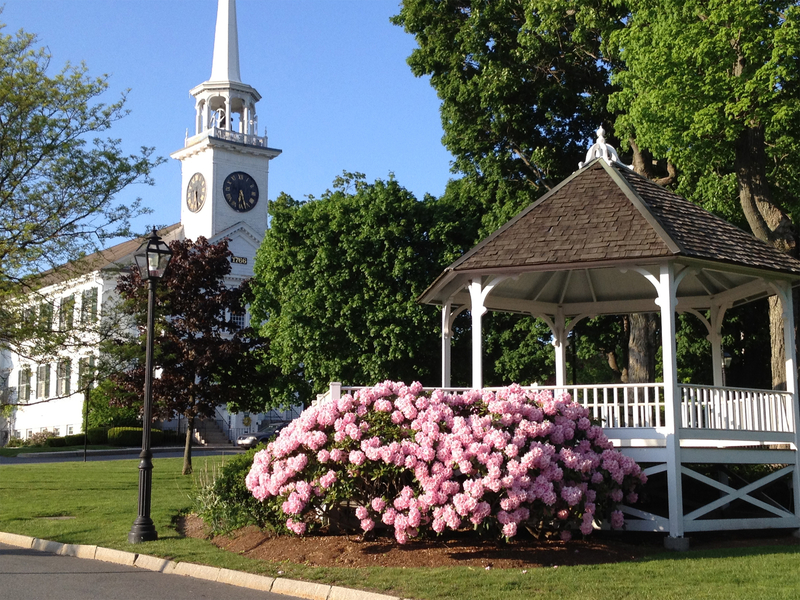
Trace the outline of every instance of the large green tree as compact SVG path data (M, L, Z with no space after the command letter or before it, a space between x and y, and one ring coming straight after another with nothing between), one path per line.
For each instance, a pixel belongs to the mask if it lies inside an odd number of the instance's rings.
M308 402L312 393L322 392L332 380L356 386L388 379L418 380L429 386L440 382L440 315L435 309L417 304L415 299L471 241L477 224L470 221L470 207L458 212L454 204L428 197L419 201L395 180L366 183L362 175L346 173L334 182L334 189L302 203L284 194L271 204L271 226L257 257L255 268L253 318L263 321L262 334L270 340L270 359L286 375L293 375L310 383L302 392L301 400Z
M635 139L638 145L675 165L681 175L680 192L689 197L723 213L742 214L754 235L781 251L797 254L797 233L792 218L800 202L800 8L797 2L765 0L701 2L693 0L629 0L630 14L625 27L610 35L609 51L618 54L624 65L613 77L620 88L611 98L611 108L620 113L616 126L618 132ZM770 306L773 386L785 384L781 311L775 300Z
M608 65L600 51L603 33L619 24L623 11L602 0L565 3L549 0L405 0L394 22L416 37L417 45L407 60L415 76L428 76L441 101L443 143L454 156L454 170L473 180L474 198L485 203L487 213L482 234L488 233L574 170L599 124L611 121L606 105L610 87Z
M113 198L128 185L139 182L150 183L150 171L160 160L153 158L152 149L143 148L138 155L125 155L118 140L102 137L116 121L126 115L124 94L119 101L107 104L98 101L108 87L106 76L95 78L88 76L85 67L68 66L51 74L51 57L45 49L38 49L35 35L21 31L13 35L0 34L0 346L24 352L29 339L44 341L51 335L56 345L62 339L53 330L30 318L22 318L38 300L34 295L54 269L70 273L93 267L85 262L76 261L118 236L130 236L129 219L142 211L138 201L121 205Z

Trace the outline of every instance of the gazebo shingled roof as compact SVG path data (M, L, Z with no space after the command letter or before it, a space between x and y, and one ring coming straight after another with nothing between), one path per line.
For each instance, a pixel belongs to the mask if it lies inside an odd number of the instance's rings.
M640 176L619 163L597 159L580 169L445 269L419 299L421 303L444 304L449 299L457 305L464 304L463 284L477 276L510 275L514 278L499 284L487 300L489 309L536 313L542 304L579 306L572 314L589 311L599 315L612 312L609 303L619 299L623 289L628 300L654 299L652 287L625 274L625 269L674 261L693 269L678 291L686 308L707 308L708 302L702 299L728 292L735 305L765 295L766 287L752 283L769 271L782 278L800 280L800 262L685 199ZM650 303L639 302L615 312L633 312L658 309Z
M735 226L619 164L608 165L604 160L597 159L561 183L455 262L449 268L457 271L522 266L584 263L607 260L657 258L677 255L800 274L800 261L776 250Z

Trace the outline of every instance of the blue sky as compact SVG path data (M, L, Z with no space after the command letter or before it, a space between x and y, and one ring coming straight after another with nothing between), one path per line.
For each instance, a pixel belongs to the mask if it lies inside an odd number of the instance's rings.
M426 193L441 195L449 178L451 157L441 144L442 133L438 98L426 79L414 78L405 60L416 45L413 37L388 21L399 10L397 0L237 0L241 71L243 81L255 87L263 97L257 106L260 132L266 124L270 146L284 150L270 165L269 199L284 191L299 200L309 194L319 196L343 170L364 172L369 182L393 173L398 181L420 198ZM0 21L6 24L5 34L24 29L39 36L40 45L50 48L53 73L67 63L85 63L91 75L110 74L110 89L104 101L115 101L121 92L130 87L127 106L131 113L110 131L131 152L142 146L152 146L163 158L182 147L187 128L193 127L194 106L188 90L210 77L217 0L7 0ZM165 225L179 221L182 195L179 162L171 159L154 172L155 187L135 186L119 197L123 202L139 196L155 212L133 223L140 231L152 224Z

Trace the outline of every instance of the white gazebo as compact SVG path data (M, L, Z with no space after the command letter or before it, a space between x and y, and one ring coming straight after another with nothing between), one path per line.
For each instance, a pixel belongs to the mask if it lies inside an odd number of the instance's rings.
M666 532L679 548L687 531L800 526L800 481L798 477L797 374L791 288L800 280L800 262L779 252L732 225L641 176L620 163L601 135L579 170L448 267L420 297L420 302L442 306L442 387L450 388L450 342L452 322L459 313L468 309L472 320L472 388L482 388L482 316L489 310L527 314L543 319L550 327L556 352L556 390L566 390L590 408L617 445L647 468L648 476L666 474L669 506L666 516L626 506L628 529ZM660 312L664 383L575 386L566 382L566 349L569 333L581 320L595 315ZM727 309L774 294L782 303L787 373L785 391L724 388L720 330ZM712 348L713 386L679 384L677 377L675 326L676 313L691 313L704 322ZM700 464L785 464L757 482L738 488L695 471L687 465ZM715 500L685 513L682 483L685 475L717 489ZM759 498L755 492L781 477L791 478L792 500L789 507ZM720 519L721 509L735 500L743 500L760 515Z

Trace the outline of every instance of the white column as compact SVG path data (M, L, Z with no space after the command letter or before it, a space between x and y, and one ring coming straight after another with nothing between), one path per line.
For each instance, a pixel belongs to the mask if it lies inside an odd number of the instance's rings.
M673 266L669 264L660 266L660 274L656 286L658 293L656 304L660 307L661 321L663 369L666 436L667 471L670 537L677 538L684 536L684 520L683 516L680 445L679 429L681 425L681 399L678 388L677 377L675 312L677 303L676 296L677 288Z
M794 512L796 516L800 516L800 412L798 408L797 369L796 343L795 336L793 301L791 285L786 282L773 283L782 305L782 317L784 333L785 361L786 385L786 391L792 394L792 411L794 419L796 458L792 480L794 500Z
M484 297L481 280L470 281L469 290L471 303L470 308L472 323L472 388L479 389L483 388L482 371L482 332L481 327L482 317L486 310L484 306Z
M566 387L566 349L568 345L568 339L564 313L562 308L559 307L554 317L553 338L553 344L555 352L556 386L561 387Z
M209 104L207 100L204 100L202 107L202 118L203 126L201 132L209 129L210 121Z
M711 344L712 358L713 386L718 387L724 386L723 379L723 359L721 341L721 326L720 307L717 305L712 305L710 312L710 330L708 338Z
M442 371L442 387L446 388L450 387L451 379L451 343L452 333L450 325L450 318L451 302L447 301L442 307L441 312L441 333L442 361L441 365Z
M196 128L195 135L200 134L203 130L203 106L199 100L196 104L196 124L195 122Z

